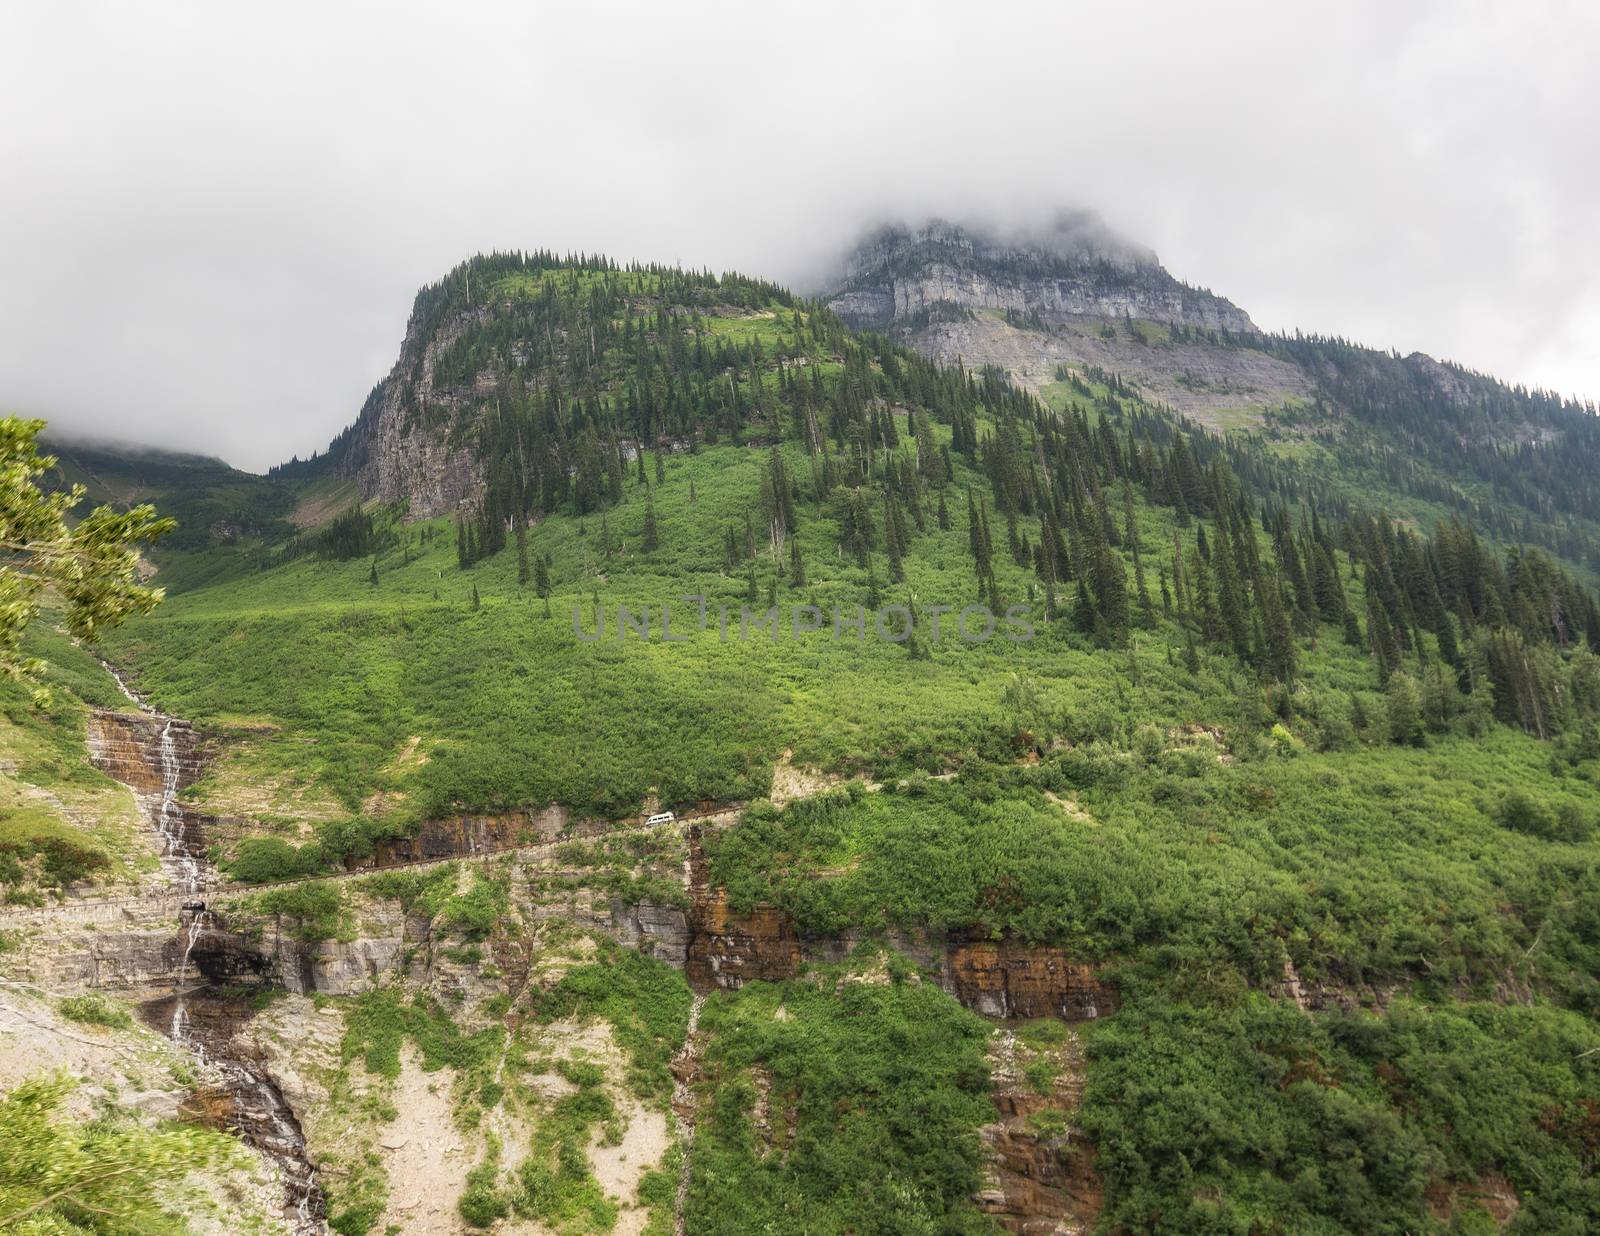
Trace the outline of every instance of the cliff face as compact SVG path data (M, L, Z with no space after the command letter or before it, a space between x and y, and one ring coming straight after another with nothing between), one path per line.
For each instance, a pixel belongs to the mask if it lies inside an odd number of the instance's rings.
M530 812L496 816L463 816L425 821L414 835L400 837L378 843L370 856L346 859L346 868L351 871L383 868L417 862L474 856L504 850L520 843L552 839L536 831L534 817Z
M1315 393L1315 377L1290 360L1249 344L1262 338L1247 313L1219 295L1181 283L1161 266L1154 253L1113 237L1093 219L1068 214L1053 229L1005 236L935 221L917 229L885 228L869 236L852 252L825 299L851 325L885 331L942 365L997 366L1019 385L1042 394L1066 370L1115 373L1153 402L1165 404L1217 430L1229 428L1283 405L1308 402ZM1222 346L1217 332L1229 332L1230 346Z
M205 749L199 735L189 723L153 714L115 712L97 709L90 713L87 724L87 743L91 764L112 778L130 786L141 799L154 795L158 803L164 787L163 732L169 736L177 769L177 790L187 788L199 777L205 757Z
M987 1152L983 1186L974 1199L1004 1230L1024 1236L1076 1236L1093 1230L1104 1204L1104 1186L1096 1168L1094 1150L1073 1123L1084 1085L1082 1046L1075 1034L1067 1033L1058 1042L1026 1043L1013 1030L1001 1029L993 1037L988 1052L997 1118L980 1133Z
M413 312L398 360L387 377L373 390L345 441L334 444L335 471L359 483L363 499L391 502L407 499L412 517L430 518L455 511L477 495L484 481L483 462L468 444L451 440L450 429L471 404L461 393L442 389L436 379L439 357L482 317L482 310L466 310L438 325L421 312Z
M935 220L915 229L885 228L865 239L847 259L843 279L827 298L831 307L850 325L880 329L953 305L972 310L1004 310L1050 322L1085 316L1116 319L1127 317L1213 330L1255 332L1248 315L1225 299L1181 283L1162 268L1153 253L1111 237L1101 228L1076 215L1063 217L1053 230L1008 238Z
M999 1019L1052 1017L1078 1023L1115 1012L1119 1002L1116 989L1098 978L1093 966L1070 960L1060 948L1028 945L1013 939L960 938L942 939L904 933L889 933L884 942L931 972L941 987L975 1012ZM742 913L731 908L726 890L711 886L696 830L689 832L689 886L688 937L684 968L690 984L698 990L717 988L735 990L748 981L789 979L805 962L842 962L863 939L855 934L813 938L802 936L787 915L766 905Z

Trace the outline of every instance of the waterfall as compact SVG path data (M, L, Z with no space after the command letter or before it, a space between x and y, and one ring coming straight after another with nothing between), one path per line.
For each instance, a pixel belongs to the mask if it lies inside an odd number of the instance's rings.
M159 745L162 777L162 789L158 812L157 826L163 841L164 853L174 874L186 893L198 893L201 885L201 870L199 860L191 851L187 842L184 817L178 798L182 768L173 733L175 719L168 717L161 732Z
M696 993L692 997L684 1044L673 1060L674 1090L672 1105L682 1150L682 1156L674 1203L674 1236L686 1236L685 1211L692 1172L696 1096L693 1087L698 1065L699 1047L696 1038L701 1011L705 1000L704 993Z
M162 839L164 857L176 880L190 898L198 896L202 885L200 862L188 846L182 809L178 802L182 768L173 733L174 719L168 716L161 731L159 749L161 765L162 787L157 816L157 827ZM183 985L186 979L191 953L204 926L205 910L193 910L187 926L185 946L178 974L178 988L169 1035L179 1043L187 1042L189 1021Z
M219 996L204 985L188 990L187 981L192 955L207 928L219 926L216 916L201 902L211 877L203 856L195 850L179 796L184 770L178 735L186 729L177 719L158 712L132 690L112 666L105 666L142 715L161 724L158 744L160 794L137 790L141 807L159 835L163 867L172 883L182 891L185 901L182 921L183 949L169 1017L163 1010L164 999L146 1004L147 1020L193 1054L234 1098L230 1123L244 1141L268 1155L280 1168L285 1194L284 1216L294 1236L326 1236L325 1205L301 1130L287 1101L263 1063L234 1044L237 997ZM138 757L148 774L153 759L147 738Z

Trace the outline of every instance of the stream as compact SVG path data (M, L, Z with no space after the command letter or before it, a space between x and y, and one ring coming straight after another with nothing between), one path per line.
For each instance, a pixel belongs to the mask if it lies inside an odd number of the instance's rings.
M156 803L130 785L160 835L164 870L186 898L180 920L184 949L173 994L146 1002L140 1009L145 1021L196 1055L221 1082L221 1103L215 1105L218 1121L279 1165L285 1193L283 1216L295 1236L322 1236L326 1233L325 1204L299 1123L267 1069L236 1040L236 1033L252 1014L251 1001L215 988L196 972L197 985L189 986L191 955L206 929L218 926L216 915L205 907L204 895L213 874L196 838L192 837L178 795L181 788L182 765L175 734L176 719L156 711L130 688L113 667L106 665L123 692L142 714L162 722L159 745L161 788Z

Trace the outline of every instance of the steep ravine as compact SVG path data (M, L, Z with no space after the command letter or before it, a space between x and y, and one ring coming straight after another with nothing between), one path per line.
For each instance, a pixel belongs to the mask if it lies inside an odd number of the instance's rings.
M222 988L277 986L298 993L356 994L377 978L405 972L407 955L432 956L434 925L395 906L367 905L356 939L304 944L274 927L227 909L227 898L205 907L214 874L199 855L204 818L186 812L177 794L200 774L205 745L190 727L152 713L95 713L90 745L95 764L132 787L163 841L169 878L186 897L178 933L167 927L160 960L172 992L145 1005L145 1019L206 1058L225 1085L197 1096L197 1114L234 1128L280 1165L288 1195L286 1213L298 1232L323 1232L322 1201L299 1125L249 1032L250 1004ZM1002 938L939 938L923 933L896 933L883 942L903 953L963 1005L999 1023L993 1053L995 1120L983 1130L987 1166L976 1202L1008 1232L1062 1235L1090 1230L1100 1210L1101 1190L1092 1148L1071 1127L1081 1080L1081 1052L1063 1050L1058 1086L1037 1095L1019 1080L1014 1024L1053 1019L1075 1044L1070 1026L1115 1012L1119 994L1090 967L1059 950ZM710 990L735 990L748 981L790 979L807 963L843 961L864 939L858 936L807 937L775 907L734 911L725 890L712 886L702 845L702 829L735 826L731 812L685 823L683 875L688 906L619 900L597 889L551 896L534 882L515 886L518 911L528 922L561 917L683 969L699 1003ZM413 843L373 858L376 866L403 866L449 858L497 861L516 853L521 869L548 875L564 866L550 835L560 824L532 817L515 823L472 819L441 821ZM682 1130L691 1137L695 1112L693 1048L674 1063L679 1085L673 1106ZM115 966L104 973L108 985L124 985ZM87 986L101 986L99 973L82 976ZM133 969L149 979L154 961Z
M251 1016L252 1005L218 984L231 967L201 964L205 959L232 955L236 950L207 947L216 938L226 938L219 916L205 906L205 893L215 876L205 858L198 821L185 811L178 794L199 775L201 763L195 732L187 723L154 711L118 679L139 712L134 714L95 710L90 719L88 744L91 763L132 788L145 815L160 836L163 867L183 898L176 945L180 952L171 994L141 1004L143 1019L201 1058L220 1085L198 1091L190 1106L193 1117L230 1129L278 1165L284 1189L283 1217L296 1236L316 1236L327 1231L324 1202L298 1121L266 1067L236 1042L237 1029Z
M884 941L915 962L967 1008L1000 1023L990 1052L996 1120L982 1130L987 1160L984 1181L975 1200L1006 1231L1027 1236L1075 1236L1093 1229L1104 1202L1093 1147L1073 1128L1072 1119L1082 1087L1082 1054L1071 1026L1113 1013L1118 1005L1117 989L1100 979L1092 966L1070 960L1059 948L1028 945L1013 939L939 939L900 933ZM684 961L686 975L694 991L735 990L748 981L787 979L808 962L840 962L864 940L859 936L807 937L778 909L761 905L743 913L731 908L726 890L711 885L698 823L687 828L690 905ZM1042 1049L1019 1047L1012 1023L1051 1018L1061 1023L1059 1040ZM1021 1057L1046 1063L1054 1081L1043 1093L1025 1081Z

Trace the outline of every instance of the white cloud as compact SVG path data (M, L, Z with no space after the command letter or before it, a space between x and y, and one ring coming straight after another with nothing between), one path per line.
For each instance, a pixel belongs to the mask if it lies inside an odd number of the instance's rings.
M479 248L550 247L745 269L797 281L875 216L986 213L1015 222L1073 203L1096 207L1121 231L1156 248L1175 274L1231 297L1265 325L1342 333L1377 345L1430 351L1512 379L1600 395L1600 233L1592 225L1600 126L1594 60L1600 19L1580 3L1384 5L1364 1L1307 7L1265 3L663 5L659 4L13 5L0 16L0 259L0 404L76 427L206 450L255 468L326 444L393 360L414 289Z

